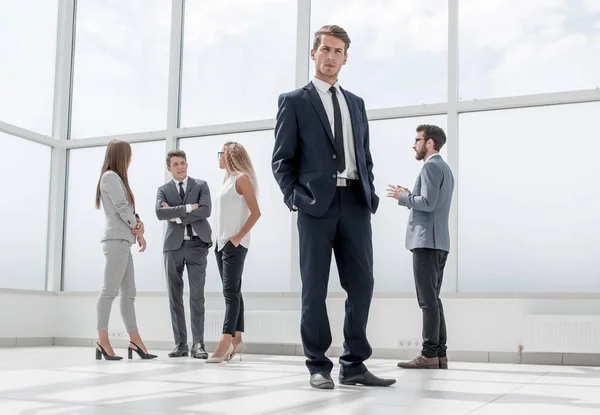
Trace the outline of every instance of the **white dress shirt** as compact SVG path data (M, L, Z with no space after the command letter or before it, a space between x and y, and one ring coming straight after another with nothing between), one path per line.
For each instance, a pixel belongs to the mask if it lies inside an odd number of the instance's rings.
M338 172L338 177L350 179L358 179L353 133L349 109L344 95L339 86L339 81L335 81L337 82L333 85L336 89L341 112L345 159L346 170L342 172ZM315 77L312 81L318 92L326 112L333 135L335 131L334 120L334 110L332 96L330 89L332 85Z
M186 192L188 182L188 178L186 175L186 178L182 181L180 182L183 183L182 189L183 187L184 197ZM179 191L180 187L179 185L180 181L173 179L174 184L176 188L177 193L179 194L180 190ZM186 208L186 213L190 213L192 210L192 205L187 203ZM178 217L176 218L175 219L176 223L181 224L182 224L182 220ZM190 238L187 236L187 232L188 231L184 232L184 239L186 240ZM193 236L198 236L196 232L192 226L192 230Z

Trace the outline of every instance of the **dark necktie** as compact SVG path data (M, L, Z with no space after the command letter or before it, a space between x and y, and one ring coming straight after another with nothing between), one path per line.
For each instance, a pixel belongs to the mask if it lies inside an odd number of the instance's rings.
M344 141L343 134L343 129L340 105L337 96L337 92L336 88L332 86L330 90L332 94L332 98L334 111L334 131L335 145L337 154L338 166L338 172L343 173L346 167L345 164Z
M182 200L182 202L183 202L185 198L185 194L183 188L183 182L179 182L179 193ZM193 235L192 228L190 224L189 224L186 226L187 236L191 239Z

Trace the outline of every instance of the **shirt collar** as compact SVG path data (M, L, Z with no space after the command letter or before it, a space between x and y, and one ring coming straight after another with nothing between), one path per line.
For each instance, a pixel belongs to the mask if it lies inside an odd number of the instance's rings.
M187 187L187 183L188 183L189 176L185 176L187 177L182 181L184 189L188 188ZM179 188L179 184L180 182L174 179L173 180L173 181L176 187Z
M323 93L328 93L332 85L315 77L312 80L312 81L316 88ZM339 93L340 91L341 93L339 82L339 80L336 80L335 84L333 85Z

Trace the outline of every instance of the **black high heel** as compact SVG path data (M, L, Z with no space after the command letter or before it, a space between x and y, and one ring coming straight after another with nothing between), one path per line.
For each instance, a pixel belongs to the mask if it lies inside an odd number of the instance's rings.
M153 359L157 357L157 356L152 354L143 352L139 346L132 341L130 341L131 344L137 348L135 349L130 348L132 347L128 347L128 359L132 359L133 357L133 351L134 351L138 354L140 358L145 360L149 359Z
M122 358L121 356L113 355L109 355L101 345L97 342L96 343L97 347L95 348L96 354L96 360L101 360L103 356L106 361L111 360L115 361L116 360L121 360ZM99 347L100 349L97 348Z

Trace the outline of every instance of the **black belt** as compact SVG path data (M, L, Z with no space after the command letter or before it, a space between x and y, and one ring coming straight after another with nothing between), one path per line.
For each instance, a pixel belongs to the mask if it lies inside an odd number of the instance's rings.
M350 186L359 182L358 180L349 179L345 178L337 178L336 185L338 187L350 187Z
M212 242L208 242L208 243L202 240L197 236L192 236L191 239L184 239L184 243L187 242L192 242L192 241L197 243L199 242L198 246L205 248L209 248L212 246Z

